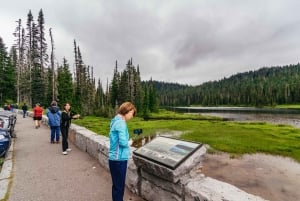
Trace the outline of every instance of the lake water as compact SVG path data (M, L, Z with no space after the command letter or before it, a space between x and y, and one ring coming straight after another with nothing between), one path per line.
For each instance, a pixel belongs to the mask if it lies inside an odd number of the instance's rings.
M277 124L285 124L294 126L300 128L300 110L294 109L265 109L242 107L179 107L172 109L177 112L188 113L196 113L204 115L220 117L230 120L235 121L255 121L272 123Z

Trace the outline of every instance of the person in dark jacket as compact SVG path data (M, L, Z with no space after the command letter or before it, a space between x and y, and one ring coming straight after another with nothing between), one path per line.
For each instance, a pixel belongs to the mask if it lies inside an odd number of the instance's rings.
M60 126L62 137L62 153L63 155L67 155L71 150L68 145L68 136L69 128L71 124L71 119L77 119L81 116L78 114L71 113L71 107L70 103L65 103L63 106L63 111L61 114L61 122Z
M58 142L59 144L60 134L60 128L61 116L61 112L58 106L56 101L52 101L51 105L48 109L46 115L47 113L48 121L48 125L50 126L51 132L50 140L51 144L52 144L56 143L54 141L55 139L57 144Z
M25 102L22 107L23 114L23 118L25 118L27 113L28 108Z

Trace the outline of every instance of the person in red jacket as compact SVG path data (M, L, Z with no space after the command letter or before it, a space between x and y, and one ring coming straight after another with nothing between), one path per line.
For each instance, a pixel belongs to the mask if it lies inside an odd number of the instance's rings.
M43 108L39 105L41 104L37 103L33 110L33 117L35 125L36 130L38 128L39 128L41 123L40 123L42 118L43 112Z

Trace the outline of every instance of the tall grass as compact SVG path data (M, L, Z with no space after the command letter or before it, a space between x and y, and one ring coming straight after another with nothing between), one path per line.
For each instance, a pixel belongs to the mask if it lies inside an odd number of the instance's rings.
M206 118L200 117L195 118L195 115L182 115L163 112L157 115L154 114L151 119L146 121L140 118L135 118L128 122L129 131L132 138L139 138L145 136L154 135L158 132L163 132L167 133L173 131L181 131L183 134L178 138L208 144L214 149L225 152L237 154L252 153L265 153L290 157L300 162L300 129L285 125L275 125L267 123L257 122L246 123L223 121L218 118L215 119L211 118L207 120ZM110 119L95 117L84 117L86 118L74 121L74 123L85 127L101 135L108 136ZM144 133L140 136L135 136L132 130L136 128L142 128Z

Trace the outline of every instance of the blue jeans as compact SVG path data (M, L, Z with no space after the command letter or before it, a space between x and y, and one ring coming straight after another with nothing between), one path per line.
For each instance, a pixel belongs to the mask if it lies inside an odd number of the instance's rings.
M25 118L27 111L25 110L23 110L23 118Z
M123 197L125 188L125 184L127 167L127 160L123 161L115 161L109 160L109 167L111 175L113 185L112 186L112 197L113 201L123 201Z
M57 142L58 142L60 137L60 126L50 126L51 132L51 142L54 142L55 137Z

